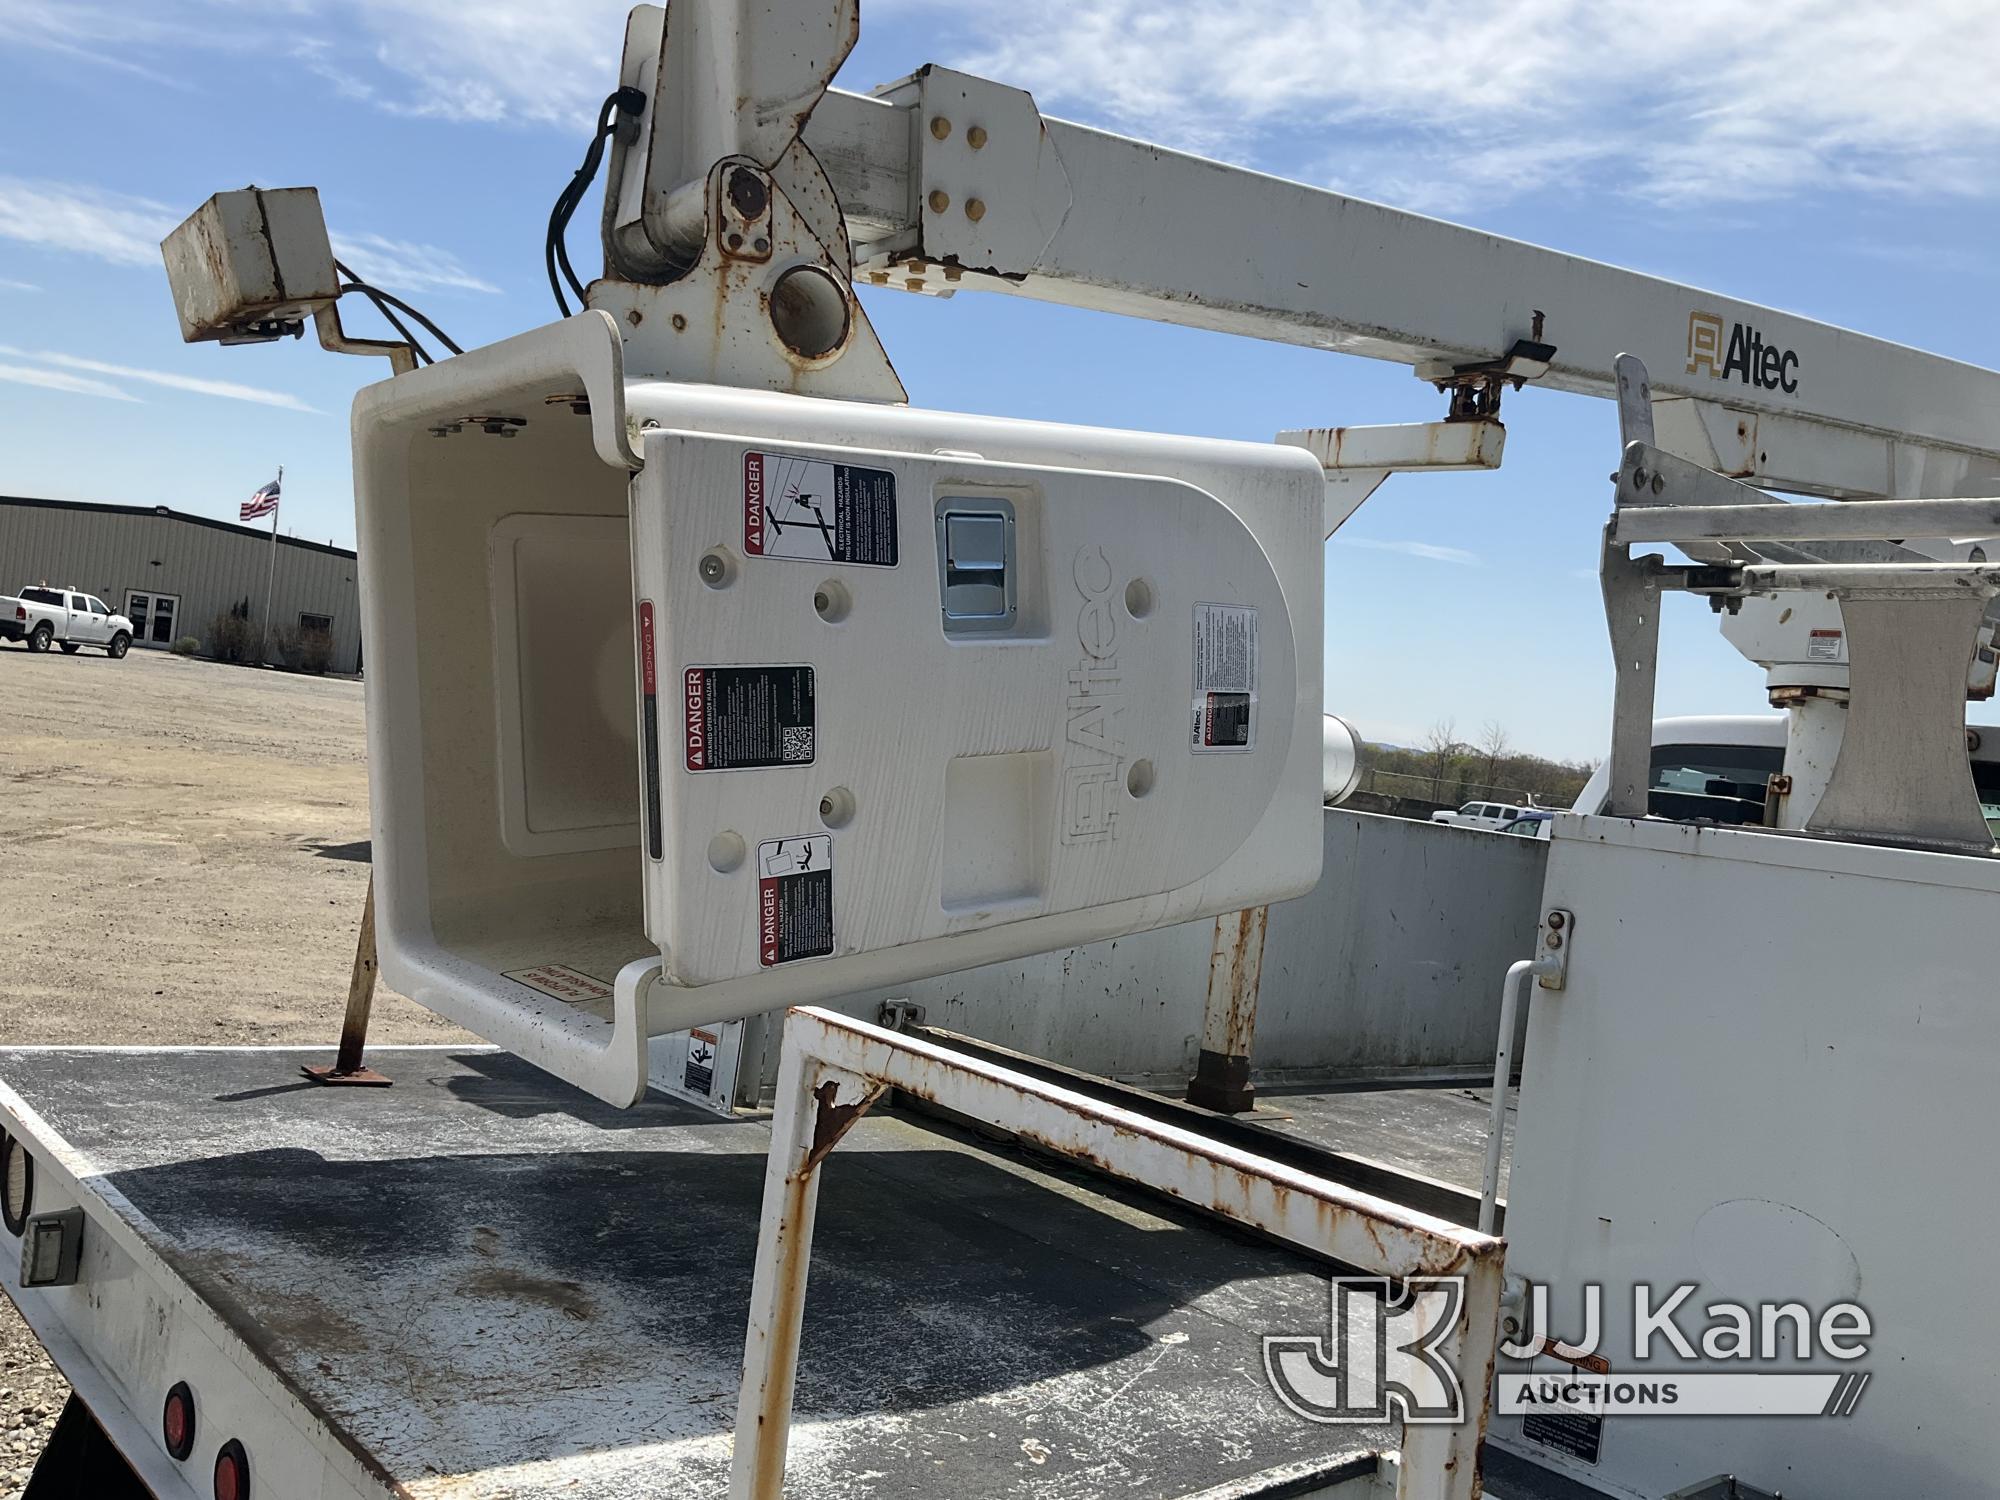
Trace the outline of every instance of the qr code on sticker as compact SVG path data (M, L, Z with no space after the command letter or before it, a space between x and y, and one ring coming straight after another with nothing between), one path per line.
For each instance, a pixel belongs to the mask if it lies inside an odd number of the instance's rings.
M785 763L810 763L814 758L813 728L809 726L790 726L783 729L782 758Z

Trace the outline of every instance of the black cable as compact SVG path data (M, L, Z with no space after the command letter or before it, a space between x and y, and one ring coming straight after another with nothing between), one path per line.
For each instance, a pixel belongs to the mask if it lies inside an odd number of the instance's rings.
M574 269L567 252L566 235L571 219L601 165L605 144L615 127L618 113L637 115L644 109L645 95L637 88L623 87L606 97L600 109L598 120L582 164L559 194L551 210L545 241L545 268L560 314L566 318L572 314L562 286L565 278L580 303L585 299L585 285Z
M347 278L347 283L340 288L342 292L355 291L367 296L423 363L436 363L434 358L392 309L398 309L407 314L429 331L454 355L463 353L463 349L432 320L407 302L364 281L350 268L336 259L334 263L337 272Z
M355 288L408 314L430 332L454 355L461 354L465 351L436 324L418 309L396 296L356 279Z
M393 312L377 290L359 281L350 280L341 284L340 292L357 291L368 296L375 308L389 323L422 364L435 363L429 352Z

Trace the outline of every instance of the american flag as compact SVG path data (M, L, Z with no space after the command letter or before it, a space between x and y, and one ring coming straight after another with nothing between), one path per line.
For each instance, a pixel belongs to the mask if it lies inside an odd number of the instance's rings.
M280 496L280 482L275 479L253 493L252 497L243 503L240 510L240 520L245 522L272 514L278 509Z

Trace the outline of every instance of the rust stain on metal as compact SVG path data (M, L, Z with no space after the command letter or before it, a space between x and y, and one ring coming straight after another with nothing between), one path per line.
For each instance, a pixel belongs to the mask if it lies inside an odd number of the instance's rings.
M1262 954L1266 935L1268 908L1260 906L1218 918L1212 955L1209 988L1210 1021L1204 1041L1210 1049L1229 1057L1249 1056L1255 1023ZM1220 1002L1223 1033L1217 1035L1212 1024Z
M1407 1222L1423 1216L1397 1213L1397 1205L1383 1203L1380 1212L1337 1196L1336 1185L1314 1181L1295 1183L1210 1158L1217 1175L1202 1205L1234 1221L1262 1227L1286 1242L1304 1243L1306 1236L1279 1227L1279 1221L1297 1217L1299 1199L1311 1203L1316 1241L1329 1243L1337 1230L1358 1229L1366 1236L1382 1270L1393 1277L1457 1274L1504 1255L1504 1240L1474 1236L1468 1243L1468 1232ZM909 1075L899 1069L893 1086L919 1099L963 1112L970 1106L963 1087L969 1083L1040 1103L1039 1094L1013 1081L964 1072L944 1061L914 1053L903 1060L915 1070ZM1187 1150L1178 1134L1147 1120L1094 1106L1074 1110L1078 1120L1109 1129L1121 1140L1153 1142L1174 1151ZM1138 1181L1129 1167L1087 1143L1028 1128L1015 1133L1121 1180ZM834 1104L830 1083L815 1089L821 1120L809 1160L816 1164L832 1146L823 1136L831 1122L846 1130L863 1106ZM1186 1201L1186 1195L1174 1184L1149 1182L1155 1190ZM1253 1200L1260 1187L1268 1197L1270 1212L1261 1212Z
M1604 1355L1574 1353L1559 1341L1545 1335L1538 1338L1535 1345L1535 1354L1545 1354L1585 1371L1596 1374L1609 1374L1611 1368L1610 1363Z
M843 1104L837 1102L838 1083L830 1078L813 1091L816 1102L814 1132L802 1175L814 1170L845 1134L881 1096L881 1087L874 1088L855 1103Z

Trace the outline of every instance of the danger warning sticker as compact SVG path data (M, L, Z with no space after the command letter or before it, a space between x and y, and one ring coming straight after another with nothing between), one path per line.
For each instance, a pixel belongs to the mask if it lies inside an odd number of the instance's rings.
M894 474L883 470L796 456L752 450L744 453L744 549L750 555L892 568L898 563L898 528Z
M1807 650L1808 660L1836 662L1842 659L1844 643L1843 631L1835 629L1813 629L1809 634Z
M760 966L767 967L804 959L828 956L834 952L831 855L832 838L822 834L764 842L758 845L758 941Z
M1191 749L1198 752L1250 750L1254 746L1258 679L1258 614L1254 607L1198 602L1194 607Z
M787 666L689 666L683 673L686 770L693 772L763 768L810 764L816 759L814 669L805 665Z

